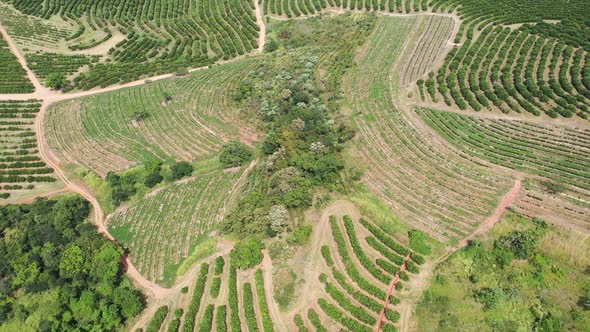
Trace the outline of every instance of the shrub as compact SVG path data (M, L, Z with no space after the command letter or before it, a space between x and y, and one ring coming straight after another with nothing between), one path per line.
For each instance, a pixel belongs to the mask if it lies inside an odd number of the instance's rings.
M185 161L181 161L176 163L171 166L171 172L172 178L173 180L177 180L183 178L183 177L191 175L193 171L193 168L191 164Z
M57 90L62 88L66 83L66 77L62 74L60 73L54 72L49 74L46 78L46 86L52 89L56 89Z
M264 249L264 245L259 241L251 239L246 241L240 242L231 250L230 255L231 265L241 269L246 269L257 265L261 263L263 258L262 249Z
M219 158L220 162L224 168L239 166L252 159L253 157L253 152L249 147L242 143L236 140L232 140L222 146Z

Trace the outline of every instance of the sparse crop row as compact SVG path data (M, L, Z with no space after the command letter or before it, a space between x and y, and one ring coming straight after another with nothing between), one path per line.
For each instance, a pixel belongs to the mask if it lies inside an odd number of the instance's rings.
M556 181L585 189L590 189L590 176L587 171L590 167L590 163L587 156L590 151L590 135L587 130L572 128L566 131L557 127L540 127L532 123L512 120L491 120L485 121L468 116L448 113L419 108L418 112L427 123L453 144L464 150L468 153L506 167L527 172L531 174L540 175Z
M90 169L104 176L109 171L121 171L139 162L145 163L155 159L170 159L192 161L205 158L217 153L222 142L230 138L235 138L248 131L248 125L238 125L237 111L230 103L231 94L235 85L256 63L255 61L243 61L196 72L187 78L162 81L152 84L53 105L49 110L44 124L49 146L61 159Z
M391 70L401 67L395 65L405 38L411 29L417 28L416 24L426 24L428 18L419 20L413 17L401 18L382 18L366 50L344 83L345 91L353 108L361 114L353 119L359 131L358 150L368 167L365 181L369 187L389 203L404 222L441 240L463 237L470 233L495 205L495 199L508 183L467 164L464 160L453 156L454 152L436 147L414 126L410 125L408 117L396 108L392 98Z
M174 274L172 270L166 272L165 267L171 265L177 265L190 255L192 249L198 242L200 238L214 227L221 218L220 214L227 198L227 194L235 184L242 171L233 173L219 171L210 175L202 176L181 184L173 184L168 187L140 200L128 209L115 213L109 221L109 229L114 236L122 241L130 250L130 256L141 273L151 280L163 280L165 275ZM132 233L131 237L124 235Z

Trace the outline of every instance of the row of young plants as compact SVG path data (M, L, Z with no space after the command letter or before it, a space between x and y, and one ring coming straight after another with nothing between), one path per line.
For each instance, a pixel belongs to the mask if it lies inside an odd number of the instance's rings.
M304 15L311 15L322 12L327 9L343 9L390 12L405 13L428 11L428 0L334 0L264 0L263 5L265 13L281 16L285 16L289 18L294 17L298 17Z
M53 175L54 170L39 158L37 142L35 135L33 121L28 119L34 119L40 107L40 103L34 99L26 101L0 101L0 119L24 119L20 121L0 121L0 176L1 198L8 198L15 192L34 189L36 183L49 183L58 181Z
M16 56L11 51L6 40L0 34L0 93L6 94L11 93L30 93L34 92L35 88L28 78L25 71L17 60Z
M264 286L264 281L263 272L261 269L257 269L255 273L256 293L257 291L259 309L264 332L274 332L274 327L272 319L270 316L268 305L266 298L266 294Z
M95 63L96 63L100 60L100 56L96 55L67 55L54 53L40 52L27 54L25 56L28 67L34 72L37 77L44 79L52 73L59 73L65 75L70 75L78 72L81 67Z
M553 130L545 132L529 131L523 123L496 122L486 123L470 117L453 115L421 108L418 112L427 123L444 137L452 143L468 150L469 153L503 166L524 171L583 188L590 188L588 174L583 170L588 168L587 160L580 152L573 149L571 143L589 145L588 138L578 137L571 137L575 131L568 133Z
M195 319L201 305L201 300L205 291L206 282L209 271L209 264L203 262L200 267L199 274L196 281L190 303L187 311L185 317L182 329L183 332L193 332L198 324L195 323Z

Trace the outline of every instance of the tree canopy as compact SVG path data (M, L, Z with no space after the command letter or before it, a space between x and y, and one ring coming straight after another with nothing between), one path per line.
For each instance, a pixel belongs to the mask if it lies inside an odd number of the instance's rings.
M121 260L124 251L98 233L95 227L86 220L90 211L89 203L78 195L67 195L54 200L40 199L29 205L12 205L0 207L0 293L0 327L7 325L16 330L59 331L117 331L126 320L139 314L144 305L142 296L123 275Z

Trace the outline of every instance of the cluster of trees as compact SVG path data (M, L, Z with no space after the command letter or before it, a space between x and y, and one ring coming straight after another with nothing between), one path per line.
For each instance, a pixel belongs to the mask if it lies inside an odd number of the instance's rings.
M242 143L236 140L232 140L222 146L219 157L219 160L223 167L227 168L239 166L251 160L254 156L253 152L249 147Z
M143 165L119 174L113 172L109 172L105 179L110 191L110 200L115 207L126 201L130 200L136 193L141 192L154 187L164 181L169 182L175 181L192 174L193 170L193 166L189 163L185 161L176 162L169 165L164 165L160 160L153 160Z
M317 186L334 186L340 182L340 172L344 166L340 155L345 139L339 134L345 130L343 125L336 126L331 119L332 112L322 100L322 90L315 79L318 57L307 55L298 57L279 70L272 63L268 63L241 83L235 98L247 105L257 114L262 126L268 133L261 147L265 162L254 171L261 180L240 202L237 208L222 222L221 229L226 232L242 235L271 236L280 233L283 220L280 214L269 215L273 206L282 206L293 209L310 207L312 200L312 190ZM249 154L242 149L244 157L239 160L246 160ZM280 220L271 219L278 216ZM281 91L278 95L273 91Z
M262 249L264 249L264 244L261 242L253 239L249 239L238 243L233 248L230 253L231 266L241 269L247 269L255 266L261 263L263 258Z
M123 275L121 262L123 250L98 234L94 226L86 220L90 211L89 203L78 195L66 195L55 200L37 199L33 204L0 206L0 299L0 323L18 330L23 330L25 325L36 330L79 331L116 331L129 319L137 315L144 307L142 296Z

